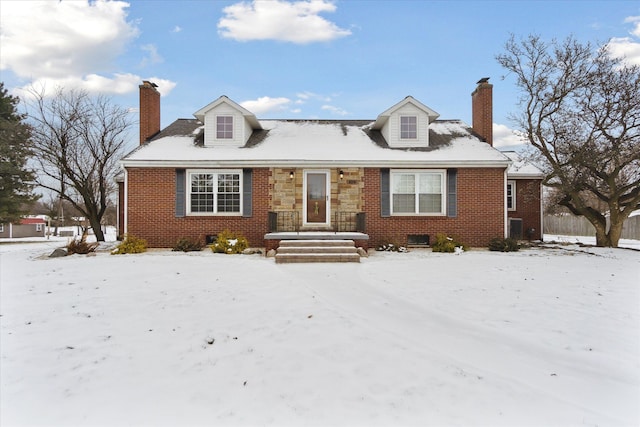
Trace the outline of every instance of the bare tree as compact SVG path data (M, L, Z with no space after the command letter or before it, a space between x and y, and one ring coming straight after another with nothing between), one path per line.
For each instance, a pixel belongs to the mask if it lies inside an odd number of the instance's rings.
M104 241L104 234L101 228L101 223L109 202L110 196L116 189L114 180L132 122L127 110L111 103L109 98L102 96L91 97L85 91L58 89L54 96L46 97L43 91L31 90L32 99L28 107L29 118L33 128L32 139L34 143L35 161L40 165L38 181L39 185L56 193L61 199L69 202L86 217L95 234L98 241Z
M547 173L544 184L555 189L559 204L569 209L573 214L586 217L595 227L597 246L617 247L624 221L640 203L640 67L628 64L609 55L607 44L597 49L589 44L582 44L570 37L561 42L553 41L548 45L537 36L532 35L518 41L512 36L505 45L505 52L497 56L498 62L516 77L521 94L520 101L521 111L511 118L524 134Z

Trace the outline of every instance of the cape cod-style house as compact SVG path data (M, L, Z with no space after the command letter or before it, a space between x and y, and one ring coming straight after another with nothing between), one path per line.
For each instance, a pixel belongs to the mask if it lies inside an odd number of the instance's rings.
M254 247L277 248L282 240L310 237L327 238L332 235L355 240L358 246L371 247L388 240L403 244L427 244L438 233L454 235L469 246L484 246L495 236L540 239L542 230L541 175L537 169L523 166L515 156L504 154L492 146L492 86L486 78L480 80L472 95L473 127L458 120L438 120L439 114L410 95L370 120L262 120L226 96L222 96L194 113L195 118L177 120L164 129L160 129L160 95L153 83L145 81L140 86L140 146L122 158L123 173L119 182L119 233L145 238L151 247L172 247L178 239L186 237L204 240L226 229L242 233Z

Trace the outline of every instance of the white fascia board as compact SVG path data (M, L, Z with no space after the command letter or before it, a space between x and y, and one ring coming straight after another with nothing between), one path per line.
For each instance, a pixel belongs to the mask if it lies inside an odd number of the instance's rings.
M507 174L509 180L528 179L543 179L545 175L543 174L511 174Z
M508 168L507 162L497 160L491 161L475 161L471 160L453 161L441 161L433 162L402 160L397 161L379 160L372 161L334 160L276 159L267 161L261 160L197 160L191 161L169 160L134 160L121 162L124 167L167 168L200 168L253 167L260 168L283 167L308 168L331 167L391 168L413 168L422 169L445 168Z

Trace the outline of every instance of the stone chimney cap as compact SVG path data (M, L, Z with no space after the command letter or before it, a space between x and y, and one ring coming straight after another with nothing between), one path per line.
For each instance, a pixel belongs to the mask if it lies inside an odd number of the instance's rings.
M477 83L478 84L488 83L488 80L491 78L489 77L484 77L480 79Z
M143 85L148 86L150 86L156 88L158 87L158 85L154 83L147 80L143 80Z

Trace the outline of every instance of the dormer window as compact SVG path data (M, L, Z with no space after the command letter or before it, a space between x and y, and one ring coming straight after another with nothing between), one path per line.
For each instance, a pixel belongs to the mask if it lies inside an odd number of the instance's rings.
M226 116L216 116L216 139L233 139L233 116L229 116L225 115Z
M400 116L400 139L417 139L417 116Z

